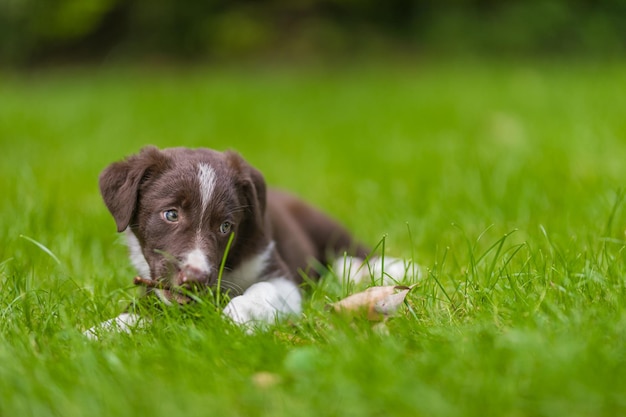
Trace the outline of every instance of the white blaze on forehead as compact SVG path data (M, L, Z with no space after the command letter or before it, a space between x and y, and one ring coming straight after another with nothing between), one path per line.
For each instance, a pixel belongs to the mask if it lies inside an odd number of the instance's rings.
M205 254L199 249L194 249L193 251L189 252L184 260L183 266L195 269L202 272L208 273L210 270L210 266L207 258Z
M216 182L216 175L214 170L208 164L204 163L200 163L198 166L198 172L199 188L201 199L202 209L202 213L204 213L213 194Z

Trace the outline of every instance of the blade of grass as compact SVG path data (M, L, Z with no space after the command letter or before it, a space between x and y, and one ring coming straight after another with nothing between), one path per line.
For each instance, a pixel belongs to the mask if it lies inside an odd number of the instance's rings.
M61 262L57 256L48 248L43 244L37 241L36 240L25 235L20 234L19 237L26 240L30 242L36 246L49 256L59 265L61 265Z
M222 279L226 261L234 238L234 233L231 233L225 249L224 254L221 261L218 276L216 292L216 303L218 307L220 306L221 296L221 287Z

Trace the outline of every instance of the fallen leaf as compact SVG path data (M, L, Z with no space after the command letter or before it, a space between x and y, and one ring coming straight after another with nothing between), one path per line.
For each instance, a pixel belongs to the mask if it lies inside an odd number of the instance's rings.
M404 301L408 293L413 287L397 285L398 286L377 286L371 287L366 290L349 296L337 302L330 304L330 307L337 312L350 317L354 317L360 315L365 315L370 321L380 321L395 314Z
M400 290L396 293L388 296L378 301L374 305L374 310L382 315L387 317L395 314L400 307L403 303L410 289L409 287Z
M259 388L265 389L270 388L280 383L281 379L279 375L267 371L264 371L253 374L251 378L254 385Z

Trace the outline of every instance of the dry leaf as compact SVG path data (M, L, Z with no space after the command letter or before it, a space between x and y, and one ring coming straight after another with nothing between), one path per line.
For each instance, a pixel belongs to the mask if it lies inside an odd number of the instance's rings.
M374 305L374 310L379 313L386 317L394 315L403 303L407 295L410 290L410 287L405 287L400 290L396 293L388 296L378 301Z
M364 291L349 296L335 303L329 305L335 311L348 316L355 316L363 314L370 320L375 321L382 320L396 313L399 308L403 303L406 296L413 287L403 286L400 285L396 286L379 286L371 287Z
M255 374L251 377L253 383L256 387L264 389L270 388L280 383L281 379L279 375L267 371L263 371Z

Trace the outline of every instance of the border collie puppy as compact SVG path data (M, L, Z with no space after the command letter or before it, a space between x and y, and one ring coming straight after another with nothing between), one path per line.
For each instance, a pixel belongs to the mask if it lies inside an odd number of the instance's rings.
M340 275L350 271L354 280L366 279L373 268L380 276L382 267L394 277L403 277L406 271L402 262L389 258L383 267L378 257L368 268L361 268L355 276L354 271L361 266L370 250L355 241L345 228L312 206L286 193L267 188L262 174L233 151L221 152L208 149L173 148L161 150L149 145L136 154L110 165L100 174L99 183L104 202L115 220L118 232L125 232L132 262L141 277L160 284L146 290L148 294L154 293L166 303L190 301L178 288L193 289L216 286L221 265L224 260L221 288L228 290L231 298L222 313L237 323L248 325L272 322L281 316L300 313L302 300L299 287L302 273L315 276L314 265L327 265L337 260L336 270ZM95 338L100 331L113 329L128 331L140 321L134 313L124 313L85 332L87 336Z

